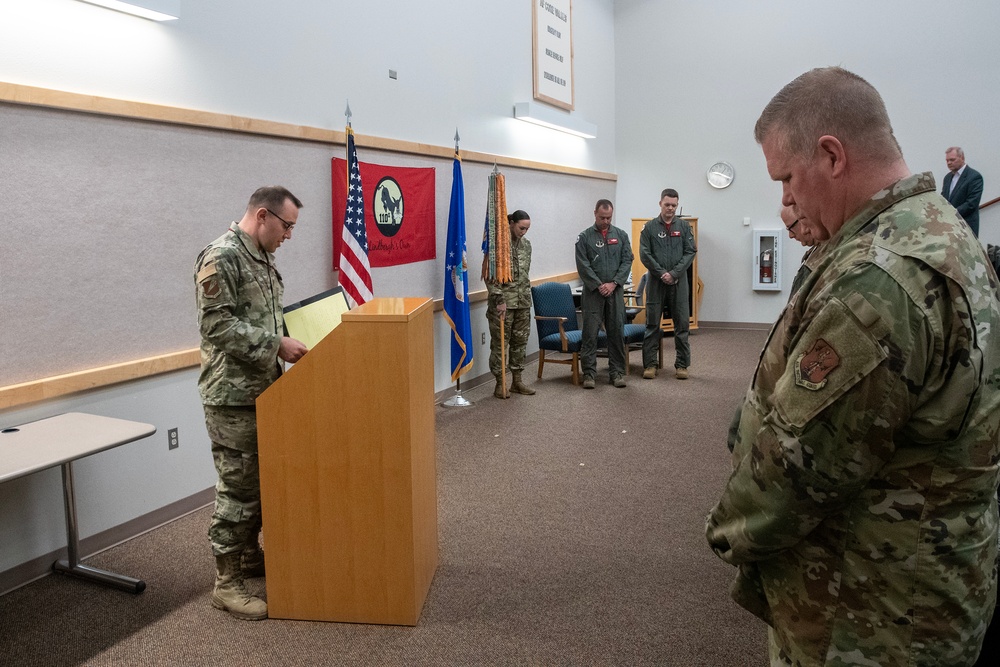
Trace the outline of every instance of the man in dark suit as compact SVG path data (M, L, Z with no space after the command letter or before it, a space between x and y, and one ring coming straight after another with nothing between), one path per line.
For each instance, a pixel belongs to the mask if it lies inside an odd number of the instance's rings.
M943 182L942 194L958 211L965 220L977 238L979 230L979 206L983 190L983 179L980 173L966 165L964 153L960 147L951 147L946 150L946 161L949 171Z

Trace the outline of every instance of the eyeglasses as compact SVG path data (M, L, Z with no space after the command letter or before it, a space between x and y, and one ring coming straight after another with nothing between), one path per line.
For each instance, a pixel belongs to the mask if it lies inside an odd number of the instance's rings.
M295 225L295 223L291 223L285 220L271 210L266 208L265 210L280 221L283 224L285 231L290 231Z
M800 221L800 219L796 219L795 221L786 227L786 229L790 234L796 226Z

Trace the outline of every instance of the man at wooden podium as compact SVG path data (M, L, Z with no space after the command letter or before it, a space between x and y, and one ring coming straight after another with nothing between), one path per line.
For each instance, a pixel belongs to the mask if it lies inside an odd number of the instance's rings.
M241 221L231 223L227 232L207 246L196 259L195 274L199 326L201 334L201 372L198 383L218 477L215 510L208 533L218 569L211 604L247 621L267 618L267 602L246 592L245 577L264 576L264 557L259 545L261 514L255 399L282 374L281 360L294 363L308 351L299 340L283 336L282 279L274 267L273 253L292 234L302 203L284 187L270 185L253 192Z

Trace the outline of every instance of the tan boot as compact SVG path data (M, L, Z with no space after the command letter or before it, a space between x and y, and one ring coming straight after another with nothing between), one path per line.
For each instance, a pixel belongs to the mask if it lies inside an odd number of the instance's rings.
M509 398L510 394L506 388L501 377L498 376L496 379L496 386L493 394L496 398L505 399Z
M267 606L265 601L257 597L250 595L246 589L241 567L242 552L234 552L216 557L217 575L212 596L212 604L215 608L225 610L235 617L244 620L262 620L267 618Z
M514 372L512 385L510 389L511 393L516 393L524 395L535 395L535 390L523 384L521 372Z
M259 538L255 536L241 554L241 570L244 578L253 578L265 576L265 562L263 549L259 546Z

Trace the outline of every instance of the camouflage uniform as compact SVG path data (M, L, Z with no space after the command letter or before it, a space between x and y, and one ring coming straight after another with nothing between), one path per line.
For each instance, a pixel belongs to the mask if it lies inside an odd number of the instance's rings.
M509 352L507 363L511 372L522 372L524 368L524 356L530 333L531 316L530 315L531 303L529 271L531 260L531 243L524 236L519 240L511 238L512 282L503 285L487 282L488 297L487 318L489 326L491 347L489 362L490 370L498 379L501 375L500 319L496 308L501 304L507 304L507 314L505 318L505 342L508 346Z
M996 599L997 513L996 494L1000 453L1000 306L994 294L995 276L979 243L946 201L934 192L933 175L912 175L879 192L829 241L808 254L809 270L772 329L731 437L733 471L720 501L707 518L707 537L716 554L739 568L732 590L734 600L771 625L772 665L972 665Z
M584 377L594 378L596 374L596 354L598 333L603 322L607 337L608 345L609 375L614 378L625 374L624 325L625 313L623 293L623 285L627 282L633 257L628 234L623 230L614 226L608 228L606 238L593 224L579 234L575 249L577 269L582 282L581 307L583 314L582 346L580 354ZM617 282L616 290L608 297L602 297L597 288L604 282Z
M242 550L259 530L261 522L255 410L256 397L280 376L282 371L277 355L283 329L281 301L283 292L281 276L273 266L273 256L259 248L254 240L232 222L228 232L206 247L198 257L195 267L199 324L202 338L199 389L205 409L206 422L219 479L216 489L216 506L209 532L214 554L218 556Z
M660 215L646 223L640 234L640 260L650 273L646 291L646 326L643 343L643 367L648 368L657 366L659 346L663 333L660 326L664 305L668 308L674 326L675 356L675 368L686 368L690 366L689 324L691 287L688 278L688 270L697 251L692 230L687 221L675 216L668 226ZM672 286L662 282L661 276L668 271L676 281Z

